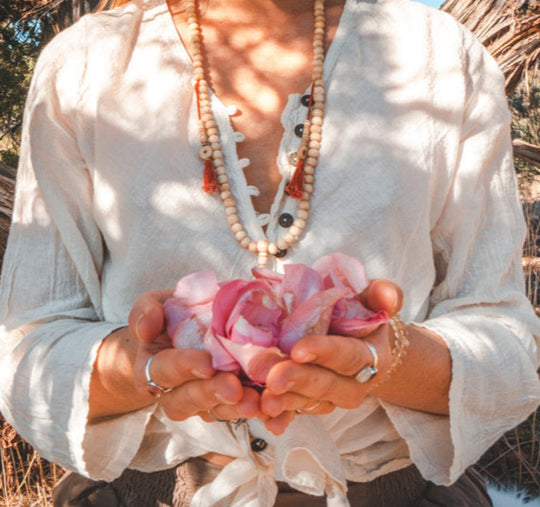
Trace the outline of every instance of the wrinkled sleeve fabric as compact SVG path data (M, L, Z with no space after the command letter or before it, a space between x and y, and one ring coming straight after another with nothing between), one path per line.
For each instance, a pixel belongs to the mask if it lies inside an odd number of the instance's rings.
M92 367L102 340L125 323L104 321L100 299L100 271L104 254L101 234L92 217L93 195L90 175L79 149L77 137L77 116L79 93L83 86L85 57L83 45L78 41L80 27L61 33L42 53L36 67L26 106L20 162L16 187L16 200L1 281L0 312L0 410L8 422L46 458L85 475L112 478L125 468L135 454L142 437L150 408L126 416L110 424L110 432L100 432L100 441L93 441L93 453L84 453L84 441L93 430L87 426L89 384Z
M397 430L406 441L413 461L425 477L439 484L451 484L504 433L525 419L540 403L540 386L538 377L540 325L525 295L521 257L525 226L516 188L510 137L510 117L504 92L503 76L491 56L471 37L464 58L468 100L464 110L456 162L444 209L431 233L438 279L431 295L430 313L425 321L415 323L438 333L448 345L452 361L452 378L450 392L450 417L435 416L382 403Z

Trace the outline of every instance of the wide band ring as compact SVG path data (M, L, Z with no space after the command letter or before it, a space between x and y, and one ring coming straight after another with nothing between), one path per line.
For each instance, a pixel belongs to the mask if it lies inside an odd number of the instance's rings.
M301 414L313 411L314 410L321 404L321 400L318 400L315 404L310 407L303 409L297 409L294 411L298 414Z
M371 365L368 365L362 368L356 376L356 380L360 383L366 383L370 381L376 375L378 371L377 367L378 363L378 357L377 352L375 348L372 344L365 342L372 355L373 361Z
M161 395L170 392L173 388L171 387L165 388L153 381L150 375L150 366L151 362L155 356L154 353L147 361L145 367L145 373L147 384L147 389L150 394L155 395Z

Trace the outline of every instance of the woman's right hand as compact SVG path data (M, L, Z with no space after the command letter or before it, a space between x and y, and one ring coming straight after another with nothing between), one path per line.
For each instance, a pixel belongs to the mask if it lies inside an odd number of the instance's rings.
M254 389L243 386L235 374L215 371L212 365L211 357L206 351L194 349L174 349L166 332L163 305L164 301L173 294L171 289L144 293L135 302L129 316L129 327L119 329L107 337L100 348L92 375L90 393L90 421L96 421L104 417L118 415L159 402L168 417L177 421L196 415L208 422L260 416L260 396ZM170 392L159 395L152 394L148 391L145 370L146 364L153 355L149 370L152 381L165 388L173 388Z

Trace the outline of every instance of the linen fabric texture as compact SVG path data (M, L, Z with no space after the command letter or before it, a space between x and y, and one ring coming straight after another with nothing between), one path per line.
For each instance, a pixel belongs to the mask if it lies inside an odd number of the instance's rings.
M370 397L357 410L337 410L326 416L301 415L277 438L257 420L233 428L194 417L182 422L169 421L156 405L91 425L87 424L89 380L100 343L112 331L126 324L133 301L144 291L173 286L180 277L197 270L214 269L220 280L249 276L257 257L239 247L231 234L219 197L203 193L191 61L177 34L165 0L136 0L114 11L85 16L46 46L37 64L26 108L15 209L1 281L0 310L0 406L3 415L43 456L85 476L111 481L127 468L143 471L164 470L192 457L215 451L237 458L195 496L194 505L216 505L227 495L234 505L271 505L277 490L274 481L284 481L302 492L327 496L329 505L346 505L346 481L365 482L414 463L425 478L438 484L451 484L503 433L525 419L540 403L538 373L540 324L524 294L521 252L525 229L513 173L508 112L500 70L475 38L448 15L408 0L348 0L324 66L327 98L322 141L309 222L302 237L283 259L273 259L275 270L287 263L311 263L321 255L338 251L362 260L370 277L395 280L406 294L401 318L439 333L449 346L453 362L449 418L407 409ZM273 239L280 233L279 214L295 214L297 203L283 192L294 169L289 159L300 143L293 130L306 117L301 98L307 87L291 95L282 116L284 133L276 162L283 179L269 214L255 214L250 197L259 190L246 184L244 175L255 163L236 155L243 134L232 130L230 105L211 97L241 222L251 237ZM261 437L270 444L262 453L251 452L250 440Z

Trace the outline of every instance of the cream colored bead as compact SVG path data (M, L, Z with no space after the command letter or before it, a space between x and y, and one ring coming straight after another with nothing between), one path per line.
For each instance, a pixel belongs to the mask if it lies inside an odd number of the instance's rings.
M268 257L268 253L266 252L259 252L258 255L258 266L262 268L266 266L267 265Z
M280 251L285 250L287 249L289 245L281 238L276 242L276 245Z
M267 240L263 239L257 241L257 251L261 253L264 252L268 252L268 247L269 243Z
M306 210L302 209L298 209L297 214L297 220L307 220L309 216L309 214Z
M237 211L236 207L228 207L230 208L225 208L225 214L230 216L233 215L237 215Z
M217 176L217 179L219 183L224 183L228 182L228 178L226 174L221 174Z
M310 204L308 199L302 199L299 204L298 206L300 210L309 211L310 209Z
M234 197L233 199L232 197L225 200L224 199L224 203L225 207L234 207L236 203Z
M293 227L297 227L300 230L304 229L306 225L306 221L302 219L298 218L293 222Z
M249 248L250 252L255 253L257 253L257 242L253 241L250 241Z
M314 176L311 174L304 174L304 183L311 184L313 184L314 180Z
M214 166L215 172L217 176L221 176L223 175L227 176L225 168L222 166L220 166L216 167L215 163Z
M320 149L320 142L319 142L315 140L311 140L308 145L310 150L308 151L308 155L311 150L315 150L318 152Z
M213 163L214 167L218 168L219 167L224 167L224 163L222 158L214 158Z
M274 242L270 242L268 246L268 250L269 254L274 255L278 252L278 248L276 244Z
M297 226L293 225L289 228L289 233L293 235L296 238L300 235L301 231Z
M295 237L289 232L282 237L283 241L289 245L289 246L295 242Z
M239 217L235 214L233 215L227 216L227 221L230 226L232 226L239 222Z
M309 184L304 184L304 191L310 194L313 192L313 185Z
M250 247L251 241L248 237L246 237L240 241L240 246L245 249L247 249Z
M240 231L234 234L235 239L239 242L248 237L245 231L243 230Z
M243 226L239 223L235 223L235 224L231 226L231 230L233 233L234 234L243 230Z
M232 197L232 193L230 190L226 190L221 192L220 196L223 201Z

